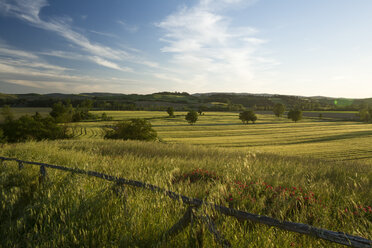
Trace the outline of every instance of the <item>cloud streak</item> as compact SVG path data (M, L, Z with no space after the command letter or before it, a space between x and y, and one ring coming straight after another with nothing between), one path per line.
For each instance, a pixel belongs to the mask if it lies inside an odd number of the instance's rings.
M120 20L118 20L117 23L121 25L125 30L132 33L137 32L139 28L137 27L139 26L131 25L129 24L124 21Z
M135 71L127 66L121 66L117 63L134 63L148 66L150 62L140 58L122 49L114 49L110 47L95 43L93 43L85 36L73 30L70 24L73 20L66 18L55 18L47 20L42 20L40 17L40 10L49 4L46 0L15 0L10 2L6 0L0 2L0 6L1 12L5 15L15 17L24 21L33 26L49 31L53 32L64 38L75 45L81 48L85 52L91 55L90 60L102 66L109 68L127 72L131 72Z
M134 88L137 85L146 85L145 82L128 78L112 78L88 76L72 75L77 72L71 69L50 64L40 57L38 53L33 53L13 48L0 42L0 82L16 85L34 88L38 92L72 92L111 91L121 92L120 87ZM42 53L42 55L47 55L66 57L75 55L75 59L87 60L86 56L71 54L57 51L49 53ZM117 65L104 60L100 60L95 62L106 67L113 67L113 69L126 71L126 68L122 68ZM92 60L102 58L97 58L91 57Z

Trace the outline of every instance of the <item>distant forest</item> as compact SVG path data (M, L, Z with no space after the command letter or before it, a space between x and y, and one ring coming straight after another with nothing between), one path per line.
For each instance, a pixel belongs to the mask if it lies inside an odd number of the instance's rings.
M267 110L271 110L276 103L283 103L287 108L298 108L307 111L357 111L362 108L372 105L372 98L362 99L339 98L323 97L309 97L282 95L262 94L236 93L214 93L192 94L184 92L161 92L146 95L134 94L94 93L68 94L62 94L58 93L52 94L6 94L0 93L0 107L7 105L14 107L52 107L54 103L61 102L70 102L74 108L85 100L89 100L95 110L165 110L171 106L176 110L202 109L204 111L240 111L245 109L249 109L262 111Z

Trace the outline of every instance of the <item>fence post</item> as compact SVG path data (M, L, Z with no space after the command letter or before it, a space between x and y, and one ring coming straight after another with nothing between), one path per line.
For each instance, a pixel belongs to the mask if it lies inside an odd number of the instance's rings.
M190 247L197 247L202 248L203 246L203 226L199 222L197 217L195 213L194 212L195 208L194 207L191 211L190 229L189 244Z
M47 173L44 165L41 165L40 168L40 170L39 183L41 183L46 179L47 175Z
M226 239L224 237L219 231L216 226L212 219L209 215L205 214L200 217L202 221L207 227L210 233L213 234L214 239L217 244L224 248L229 248L231 247L231 243Z
M24 166L22 162L20 161L19 160L18 165L19 170L21 170Z

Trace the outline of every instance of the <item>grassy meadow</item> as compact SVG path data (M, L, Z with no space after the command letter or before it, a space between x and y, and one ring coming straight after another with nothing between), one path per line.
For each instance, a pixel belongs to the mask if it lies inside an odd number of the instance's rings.
M297 123L285 118L278 118L273 115L258 115L257 123L245 125L238 119L238 113L226 112L207 112L199 118L195 125L189 125L184 118L185 112L176 112L176 118L168 118L166 112L148 111L105 111L108 115L113 117L113 122L84 122L72 124L76 138L85 139L101 139L104 134L102 127L113 125L115 121L133 118L145 118L150 120L160 139L167 143L175 143L222 147L258 152L273 153L281 155L308 157L336 161L353 160L372 164L372 125L359 122L322 120L315 118L305 118ZM100 115L104 111L91 111Z
M259 214L267 215L283 220L307 223L315 226L362 236L371 239L372 221L370 189L372 176L371 166L347 162L326 162L318 160L259 154L226 148L203 147L184 144L169 144L128 141L94 140L67 140L9 145L3 146L0 155L85 169L147 182L190 196ZM0 167L1 203L1 226L0 235L7 238L0 241L1 247L22 247L37 243L39 247L82 246L136 247L190 247L190 228L167 242L160 240L164 232L180 219L185 211L185 206L162 195L128 187L121 190L111 183L96 179L47 169L48 180L41 185L38 179L39 167L27 166L19 172L17 164L9 161ZM219 228L234 247L339 247L339 245L257 224L241 223L233 218L220 215L209 209L199 209L211 214ZM204 230L203 241L206 246L216 246L211 235Z
M192 126L185 122L184 113L176 112L176 118L168 118L166 112L132 111L105 111L114 121L90 121L69 124L75 137L71 140L32 142L1 145L0 156L36 161L95 171L146 182L189 196L258 214L266 215L282 220L306 223L317 227L344 232L372 239L372 126L358 122L327 121L316 118L306 118L297 123L269 115L259 115L256 124L243 125L238 118L238 113L207 112ZM218 247L210 233L196 223L194 229L187 228L169 241L162 240L162 236L186 211L186 206L163 195L129 187L119 187L103 180L47 169L48 179L40 184L38 167L26 165L20 172L15 162L4 162L0 167L0 238L0 247L184 247L193 247L194 231L204 232L202 240L205 247ZM342 247L330 242L253 223L240 222L233 218L221 215L203 206L196 214L206 212L211 215L218 228L234 247ZM150 120L161 141L155 142L122 141L104 140L102 127L111 126L117 121L131 118L145 118ZM92 111L99 115L104 111Z

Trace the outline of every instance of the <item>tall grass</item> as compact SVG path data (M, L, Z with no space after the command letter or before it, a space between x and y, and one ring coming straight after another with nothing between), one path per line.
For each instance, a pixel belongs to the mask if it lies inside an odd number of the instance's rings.
M72 140L4 145L0 151L0 155L96 171L151 183L193 197L198 197L213 202L255 213L272 216L279 219L306 223L319 227L372 238L372 214L367 207L372 205L371 187L372 167L368 164L345 162L328 162L321 160L256 153L246 151L179 144L147 143L130 141L86 140ZM186 209L181 203L174 201L159 193L154 193L128 187L121 188L103 180L47 169L48 178L43 184L38 181L39 167L26 166L20 172L15 164L8 162L0 168L0 247L26 247L30 246L47 247L95 246L104 247L189 247L191 236L189 228L166 243L160 237L182 216ZM339 245L262 225L243 222L215 213L210 209L204 209L213 216L218 227L234 247L339 247ZM204 230L203 240L207 247L217 246L208 232ZM311 197L316 200L310 202L306 197Z

